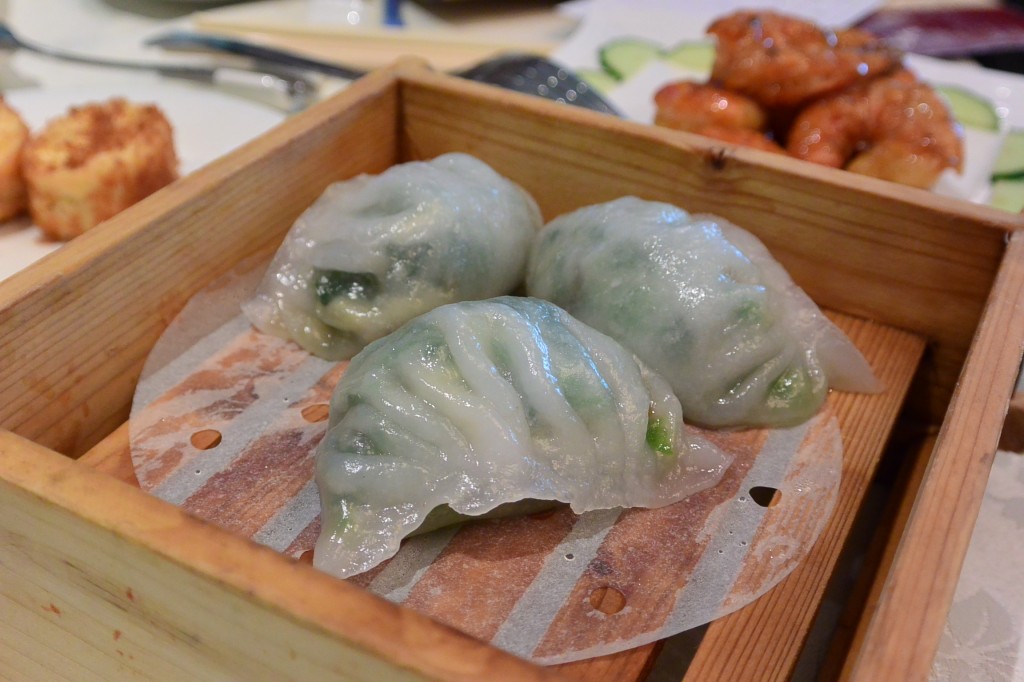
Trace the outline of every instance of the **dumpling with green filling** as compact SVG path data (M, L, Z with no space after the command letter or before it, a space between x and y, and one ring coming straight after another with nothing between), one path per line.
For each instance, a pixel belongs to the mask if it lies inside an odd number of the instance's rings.
M411 162L394 166L377 176L365 175L333 184L297 219L274 258L253 299L242 305L247 316L259 330L295 341L311 353L330 360L348 359L371 341L389 333L408 320L439 305L464 300L489 298L511 292L523 279L530 243L543 222L537 204L525 191L481 161L467 154L451 153L423 162Z
M716 484L731 460L711 444L691 438L683 429L683 413L668 384L612 339L583 324L553 304L533 298L501 297L489 300L462 302L436 308L370 345L354 357L332 394L328 429L317 451L316 478L322 505L322 528L314 554L314 565L341 578L362 572L396 553L401 540L425 523L430 527L469 517L504 515L548 501L568 502L575 512L621 507L660 507Z
M673 205L626 197L606 203L585 207L552 220L537 237L531 255L527 278L527 293L554 302L585 323L613 337L666 378L680 400L689 423L712 427L787 426L802 422L817 412L831 387L844 391L873 392L880 386L860 352L797 285L755 236L717 216L693 215Z

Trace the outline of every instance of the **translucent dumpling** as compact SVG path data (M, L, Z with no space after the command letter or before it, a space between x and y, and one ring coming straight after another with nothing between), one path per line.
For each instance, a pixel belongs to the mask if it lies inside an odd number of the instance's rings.
M486 301L463 302L439 307L370 345L353 359L333 394L328 430L318 449L316 478L321 495L322 529L313 560L318 567L342 577L362 572L397 552L401 539L418 527L432 510L447 508L460 514L478 516L520 500L561 500L578 512L602 508L667 505L718 482L729 460L713 446L692 440L684 433L681 409L668 384L612 339L584 325L551 303L529 298L502 297Z
M840 390L873 391L879 386L865 360L844 334L827 319L754 235L722 219L711 215L692 215L672 205L627 197L604 204L586 207L552 220L539 235L532 250L527 279L527 293L554 302L585 323L615 338L668 380L680 400L689 422L714 427L793 425L810 417L823 403L830 385Z
M430 161L399 164L376 176L365 175L329 186L318 200L297 219L276 255L255 296L242 307L251 321L262 331L293 340L311 352L327 359L345 359L415 316L442 304L463 300L488 298L510 292L522 281L530 244L542 221L536 203L526 192L474 157L463 154L446 154Z

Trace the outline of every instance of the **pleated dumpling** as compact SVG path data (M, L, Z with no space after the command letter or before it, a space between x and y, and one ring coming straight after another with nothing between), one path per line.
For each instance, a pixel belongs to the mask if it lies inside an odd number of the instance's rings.
M536 203L525 191L473 156L452 153L428 161L400 164L376 176L365 175L331 185L297 220L286 237L252 300L242 306L249 319L262 331L294 340L310 352L327 359L348 359L368 343L392 331L406 321L437 306L455 301L487 298L508 293L522 282L531 241L542 222Z
M713 446L686 437L679 404L666 382L613 340L581 323L551 303L531 298L501 297L495 299L452 304L435 309L367 347L354 358L333 393L328 430L318 449L316 477L322 503L322 529L314 555L315 566L342 577L362 572L397 552L401 539L418 527L432 510L478 516L518 501L561 500L579 512L602 508L666 505L717 483L730 461Z
M544 227L533 247L527 278L527 293L554 302L577 318L616 339L668 380L682 404L688 422L713 427L782 426L796 424L812 416L826 398L829 387L851 391L876 391L880 386L860 352L793 281L760 241L750 233L716 216L692 215L673 205L626 197L608 203L586 207L557 218Z

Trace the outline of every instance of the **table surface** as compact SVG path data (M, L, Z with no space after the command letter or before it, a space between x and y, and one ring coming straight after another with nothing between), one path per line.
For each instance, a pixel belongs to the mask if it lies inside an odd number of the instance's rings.
M476 60L496 48L485 39L493 33L493 22L478 17L471 31L458 41L437 41L436 31L445 29L414 9L406 13L410 26L408 35L398 40L391 33L369 30L365 41L338 49L337 42L325 38L324 26L338 19L339 0L275 0L271 2L237 4L215 9L208 3L141 0L0 0L0 11L20 36L42 43L97 56L181 61L195 58L163 55L141 45L144 38L174 27L251 32L267 42L356 63L369 68L392 60L398 53L417 52L443 69ZM932 674L934 680L1024 680L1024 591L1018 579L1024 570L1024 528L1024 461L1018 453L999 451ZM120 86L129 94L133 89L157 87L165 81L153 74L64 63L24 52L0 56L0 91L28 88L52 89ZM545 10L528 12L516 17L506 35L508 43L531 41L533 48L555 48L574 27L577 19ZM886 6L933 7L939 4L996 6L996 2L987 0L938 2L934 0L892 0ZM267 31L267 17L295 19L289 31ZM343 80L324 82L324 94L345 86ZM253 101L266 106L266 98L252 94ZM662 674L656 666L651 679ZM305 21L311 15L321 23ZM338 30L352 31L338 23ZM670 671L663 679L675 679Z

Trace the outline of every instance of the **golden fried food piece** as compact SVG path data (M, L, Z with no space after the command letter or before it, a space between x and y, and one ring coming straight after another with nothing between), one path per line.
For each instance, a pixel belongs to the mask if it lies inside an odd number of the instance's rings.
M756 130L737 128L731 128L708 126L692 131L698 134L732 144L780 154L786 154L786 150L780 145L771 139L766 134Z
M789 134L787 150L797 158L921 188L931 188L945 168L962 169L964 152L962 128L954 119L941 97L929 86L917 80L911 72L903 70L815 102L799 114Z
M824 30L811 22L772 12L739 11L714 21L707 31L717 38L716 58L711 77L724 86L747 95L765 107L794 107L894 69L900 64L901 54L863 31L853 29L839 32Z
M768 117L760 105L752 99L714 84L688 81L678 81L663 86L655 95L656 112L655 124L669 128L692 132L733 144L779 153L785 153L784 149L768 137L764 131L768 123Z
M743 95L709 83L700 83L689 81L677 81L664 86L655 94L656 113L655 124L679 130L692 131L708 127L734 129L763 130L767 124L766 114L757 102Z
M121 98L73 108L66 115L50 122L43 131L31 139L24 149L23 168L29 194L29 208L33 221L51 238L61 240L73 238L149 195L176 179L178 163L171 126L157 106L130 103Z
M29 135L29 129L16 111L11 108L0 97L0 221L8 220L23 211L26 206L27 196L21 168L22 152Z

